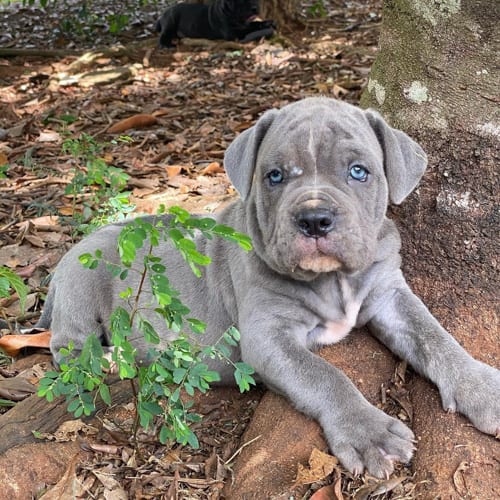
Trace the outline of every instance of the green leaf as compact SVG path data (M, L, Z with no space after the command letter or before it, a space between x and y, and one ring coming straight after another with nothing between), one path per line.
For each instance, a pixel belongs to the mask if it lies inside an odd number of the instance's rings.
M187 371L185 368L176 368L173 372L173 379L174 383L179 384L181 383Z
M208 231L212 230L215 226L216 224L216 220L212 218L204 217L206 218L191 218L189 221L189 226L198 229L202 231Z
M206 323L203 322L194 318L186 318L186 320L192 332L197 334L201 334L205 332L206 330Z
M175 437L171 429L169 429L166 425L162 425L159 436L159 439L162 444L166 444L167 440L171 440Z
M87 253L80 255L79 258L80 263L85 267L86 267L90 260L94 258L92 256L90 253Z
M241 341L240 340L240 333L238 329L236 327L232 326L225 332L229 335L237 342Z
M197 449L199 448L199 442L195 434L190 430L189 431L187 437L187 442L192 448Z
M10 283L8 279L4 277L0 277L0 297L4 298L6 297L10 297L10 292L9 294L10 287Z
M151 266L151 270L155 273L165 273L166 269L167 268L163 265L159 263L153 263Z
M119 377L122 379L132 379L136 376L136 372L135 368L127 363L119 363Z
M0 297L9 297L9 288L11 288L18 294L19 298L20 305L21 311L24 315L24 309L27 296L29 289L24 283L22 279L14 272L8 268L0 265Z
M106 266L106 267L108 271L112 276L114 278L118 277L121 273L122 272L122 268L119 266L115 264L111 263L107 263Z
M178 229L177 229L173 228L175 229L170 229L168 233L168 237L173 241L173 243L177 245L179 241L180 241L185 238L184 237L183 233Z
M121 231L118 238L118 249L121 260L123 264L128 266L135 261L137 249L142 248L147 237L147 234L144 228L140 227L141 221L136 220L126 225Z
M138 328L144 335L145 340L148 342L156 345L160 343L160 338L158 334L151 323L139 316L139 323Z
M130 335L131 331L131 321L129 313L122 307L117 307L112 313L110 318L111 330L113 334L113 344L118 346L122 344L123 339Z
M182 223L186 222L190 217L190 214L184 209L178 206L173 206L168 209L168 213L169 213L175 216L178 221Z
M246 251L250 251L252 249L251 238L245 234L237 232L232 228L228 226L222 225L216 225L213 229L213 233L229 241L235 242L242 248Z
M217 346L217 348L221 356L229 359L231 355L231 352L229 348L225 345L220 343Z
M127 287L127 289L119 293L120 298L125 299L132 297L133 293L133 291L131 287Z
M14 401L3 399L0 398L0 407L7 407L15 406L16 403Z
M221 380L220 375L217 371L209 370L207 371L206 371L203 377L207 382L217 382Z
M256 383L253 377L238 370L236 370L234 374L235 379L238 386L240 390L240 392L244 392L249 390L250 389L250 385L256 385Z
M75 412L79 407L80 409L80 400L76 399L74 399L68 404L67 409L68 412L71 413Z
M236 363L235 364L235 368L239 371L245 374L250 375L251 375L255 373L255 370L249 365L243 362L238 362Z
M111 406L112 402L109 387L105 384L104 383L100 385L99 390L100 395L102 399L106 405Z
M224 342L228 345L234 347L238 345L237 341L233 339L233 337L227 332L226 331L223 335Z

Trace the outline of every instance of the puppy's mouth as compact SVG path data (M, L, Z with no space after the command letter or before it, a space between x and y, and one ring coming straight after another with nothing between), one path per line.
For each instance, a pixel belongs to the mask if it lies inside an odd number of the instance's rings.
M296 248L298 252L298 267L304 271L311 271L315 273L326 273L340 270L343 266L343 264L338 256L332 251L331 244L326 238L307 238L299 236L296 241Z
M259 16L259 15L254 14L252 15L246 19L246 23L257 22L261 22L262 20Z

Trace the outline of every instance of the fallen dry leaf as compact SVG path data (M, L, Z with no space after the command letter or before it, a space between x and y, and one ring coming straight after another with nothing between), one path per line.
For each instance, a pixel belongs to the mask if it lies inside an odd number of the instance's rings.
M337 500L334 489L333 485L328 485L321 488L314 493L310 498L310 500Z
M358 490L354 496L354 500L367 500L375 495L379 495L390 492L400 484L408 478L404 476L402 477L393 477L386 480L375 480L364 486Z
M47 215L45 216L35 217L30 219L31 223L36 227L41 226L59 226L60 221L58 216Z
M155 116L148 114L138 114L120 121L108 128L107 132L113 134L118 133L122 133L128 130L133 128L140 129L153 125L157 123L157 119Z
M75 211L73 207L68 205L69 206L63 206L58 209L58 210L61 215L70 217L73 216L73 215Z
M334 489L335 499L338 500L344 500L344 498L342 492L342 478L339 476L337 480L335 481L334 485Z
M182 170L183 167L179 165L170 165L165 167L165 168L167 172L169 180L170 179L180 174Z
M370 493L373 495L380 495L391 491L404 481L407 477L393 477L382 481L377 484L375 489Z
M44 347L48 348L50 340L51 334L50 330L46 330L41 333L22 335L6 335L0 338L0 347L8 356L15 357L18 355L22 348L29 347Z
M470 464L466 461L462 461L458 466L453 475L453 482L454 486L458 493L462 497L467 497L468 490L463 473L465 471L470 468Z
M211 175L219 173L224 173L224 170L221 166L219 162L212 162L204 168L200 173L202 174L200 175Z
M3 306L5 314L10 317L17 317L22 315L23 311L21 308L21 304L19 300L17 293L9 297L14 300L12 300L7 304ZM29 310L34 307L38 300L38 293L29 293L26 297L24 304L24 311Z
M59 442L63 442L76 441L81 435L94 435L98 433L98 429L85 423L79 419L74 420L70 420L62 423L54 433L38 433L37 436L40 439L44 439Z
M127 500L128 496L125 491L121 486L119 482L114 478L112 473L103 471L93 471L93 473L103 485L105 489L103 494L106 499L113 500Z
M173 110L162 108L160 108L153 112L153 114L155 117L169 115L172 111Z
M314 482L325 478L330 475L338 464L338 460L334 457L315 448L314 447L309 458L309 467L306 467L301 464L298 465L297 477L293 487L306 484L310 484Z
M51 131L44 132L42 131L39 136L38 138L38 142L56 142L60 141L61 137L60 137L59 133Z
M46 245L42 238L35 234L27 234L24 236L24 240L28 241L30 243L35 247L40 248L44 248Z
M88 443L85 447L86 450L88 450L96 452L101 452L114 455L118 455L120 453L121 449L121 448L115 445L111 445L98 443Z

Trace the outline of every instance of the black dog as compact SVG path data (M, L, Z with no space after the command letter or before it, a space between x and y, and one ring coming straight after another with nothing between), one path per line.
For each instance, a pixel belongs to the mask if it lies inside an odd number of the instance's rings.
M274 22L269 20L265 21L255 21L259 11L259 0L215 0L209 5L181 3L168 8L156 23L156 31L160 32L159 47L173 47L172 40L186 37L193 38L236 40L245 43L264 37L268 37L273 35L275 28Z

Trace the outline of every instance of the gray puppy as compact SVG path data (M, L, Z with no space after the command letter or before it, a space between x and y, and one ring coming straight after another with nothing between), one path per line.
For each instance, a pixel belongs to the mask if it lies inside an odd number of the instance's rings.
M363 110L330 98L309 98L267 113L230 145L225 156L225 169L241 197L218 216L219 221L251 236L255 250L246 254L234 245L221 240L198 239L200 249L213 259L201 279L196 279L178 253L166 245L159 250L173 286L181 291L181 298L191 309L191 316L207 321L207 340L217 339L231 324L239 327L242 342L232 352L233 360L241 360L253 366L262 380L270 387L288 397L295 406L321 424L332 452L354 474L366 470L381 478L393 472L393 461L409 462L414 448L412 431L402 423L369 404L344 374L312 352L316 347L341 341L352 328L367 324L376 337L438 386L445 410L463 412L480 431L495 435L500 431L500 371L473 359L441 326L408 287L400 270L400 240L395 224L385 217L388 201L399 205L416 186L426 167L426 156L420 147L405 134L389 127L376 112ZM62 259L55 272L40 325L52 329L51 349L57 361L59 349L71 340L80 348L89 332L96 332L105 346L109 344L108 314L122 303L117 294L127 286L138 289L132 275L125 284L112 278L103 265L96 270L85 270L78 261L79 255L101 249L108 260L117 260L116 239L123 226L111 224L80 242ZM165 340L174 337L156 319L150 318ZM218 366L225 383L231 380L231 370L225 366ZM145 355L145 345L137 343L138 352Z

